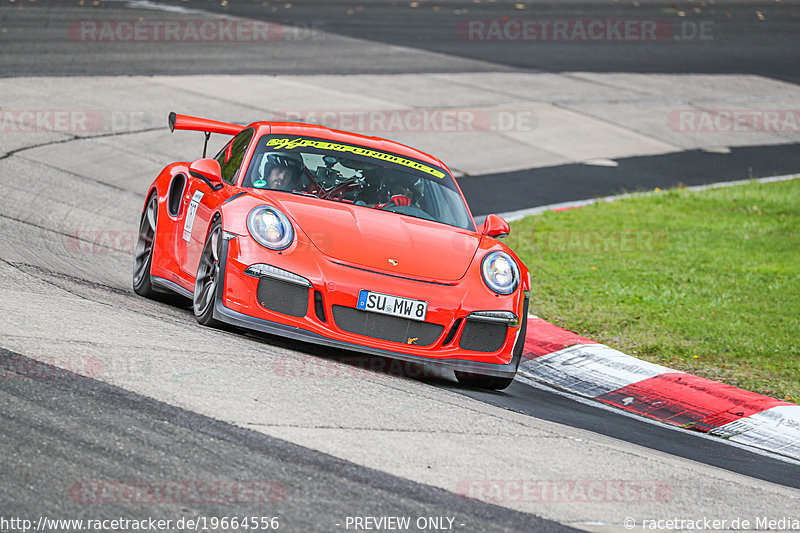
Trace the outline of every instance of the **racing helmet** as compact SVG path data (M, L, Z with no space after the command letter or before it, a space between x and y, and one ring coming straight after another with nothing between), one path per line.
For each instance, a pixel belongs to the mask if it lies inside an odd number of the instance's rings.
M261 175L263 180L267 178L275 167L284 167L290 170L291 174L291 180L296 181L300 179L304 165L303 160L301 155L297 153L281 152L267 153L262 160L262 170Z
M283 152L274 152L262 154L252 174L252 186L256 188L276 188L284 190L291 190L302 183L303 168L304 168L302 156L298 154ZM275 168L285 169L288 174L287 178L278 186L274 187L269 183L272 172Z

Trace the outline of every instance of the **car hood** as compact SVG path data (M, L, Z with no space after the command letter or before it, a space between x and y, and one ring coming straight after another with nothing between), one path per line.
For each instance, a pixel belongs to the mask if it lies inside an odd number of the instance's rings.
M473 258L480 242L480 236L472 232L451 226L367 207L294 195L283 195L271 197L285 213L292 218L320 251L331 258L366 268L402 275L446 281L458 280L463 277Z

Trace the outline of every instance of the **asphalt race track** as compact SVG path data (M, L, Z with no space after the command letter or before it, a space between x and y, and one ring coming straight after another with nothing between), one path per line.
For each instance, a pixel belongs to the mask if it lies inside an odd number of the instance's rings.
M796 2L741 2L721 0L704 6L652 0L632 3L602 1L526 2L527 9L516 9L514 2L421 1L416 9L407 2L388 0L357 2L348 0L276 2L211 2L204 0L164 0L156 4L279 22L299 28L298 38L280 45L278 54L237 56L232 62L229 50L217 50L210 54L196 54L191 47L179 46L134 58L123 52L118 56L88 54L74 58L68 50L48 48L47 16L27 14L15 19L31 31L3 55L17 75L103 75L228 73L354 74L420 72L473 72L522 69L555 72L717 73L753 74L800 83L800 32ZM459 22L472 19L495 20L503 17L526 18L534 17L551 19L582 18L665 20L678 28L676 40L658 39L633 43L601 40L587 47L583 42L541 41L532 49L529 41L490 40L478 46L455 30ZM347 46L345 39L332 49L304 37L303 30L318 29L334 35L443 54L423 60L419 54L405 58L370 58L369 44ZM103 2L94 10L88 1L81 17L99 18L98 12L121 4L140 7L150 2ZM70 6L79 2L39 2L47 5ZM697 33L705 21L710 32L704 37ZM30 56L39 49L49 53L35 57ZM295 48L290 62L284 62Z
M2 489L3 515L62 517L101 516L134 518L153 514L144 490L133 497L104 479L151 488L161 517L225 516L236 501L236 511L280 518L284 529L314 531L334 529L333 517L358 516L457 516L459 521L481 531L527 531L531 528L568 532L572 529L522 513L469 500L443 490L425 486L343 461L290 443L193 413L3 351L6 367L20 370L0 381L4 402L3 413L4 483ZM173 485L173 494L180 494L174 486L189 480L197 484L186 499L171 498L164 486ZM240 479L239 493L214 486L216 480L226 480L230 486ZM23 476L24 483L12 483L9 478L16 473ZM254 473L269 479L253 479Z
M789 126L772 131L681 131L668 124L669 113L732 110L797 112L800 100L800 5L796 2L713 3L611 2L478 2L226 2L21 2L0 3L0 182L4 201L0 226L0 531L20 531L2 519L169 519L172 531L196 529L173 524L179 519L243 516L278 517L283 531L361 531L353 517L412 517L411 531L642 531L646 520L701 519L732 521L800 517L800 464L790 460L608 410L521 379L504 392L491 393L461 388L452 377L386 360L259 335L230 333L199 327L190 310L141 299L130 288L132 242L148 184L167 162L200 156L202 134L169 132L165 122L170 110L240 123L292 112L333 110L341 123L353 110L381 118L449 107L495 121L504 112L535 121L503 132L493 126L464 131L398 129L375 133L440 154L457 173L475 214L503 212L633 190L800 172L800 133ZM459 22L502 18L668 20L669 24L713 22L714 39L647 42L479 42L459 38ZM282 23L282 38L261 42L88 41L79 34L84 22L220 20L221 14ZM21 117L29 110L40 111L41 122L30 128ZM75 531L76 527L51 525L44 531ZM78 124L59 127L56 116Z

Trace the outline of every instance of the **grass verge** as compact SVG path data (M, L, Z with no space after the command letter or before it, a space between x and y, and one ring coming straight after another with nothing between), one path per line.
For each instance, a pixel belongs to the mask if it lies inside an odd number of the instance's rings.
M800 179L771 183L755 183L695 192L680 188L649 195L639 195L562 212L549 212L513 223L511 235L505 240L532 271L531 312L556 324L643 359L781 399L800 400L800 185Z

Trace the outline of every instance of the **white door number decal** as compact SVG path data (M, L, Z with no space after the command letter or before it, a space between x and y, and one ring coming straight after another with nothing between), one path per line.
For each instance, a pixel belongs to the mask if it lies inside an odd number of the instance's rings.
M183 233L183 239L188 242L190 241L192 229L199 204L204 195L204 193L200 191L196 191L193 196L188 207L185 222Z

